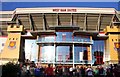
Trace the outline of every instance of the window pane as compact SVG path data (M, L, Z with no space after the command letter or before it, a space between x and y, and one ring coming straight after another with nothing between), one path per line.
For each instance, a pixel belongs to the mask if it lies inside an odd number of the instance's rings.
M42 61L51 62L55 61L55 55L54 46L42 46L41 51L41 59Z
M70 46L57 46L56 55L56 61L66 61L70 60Z

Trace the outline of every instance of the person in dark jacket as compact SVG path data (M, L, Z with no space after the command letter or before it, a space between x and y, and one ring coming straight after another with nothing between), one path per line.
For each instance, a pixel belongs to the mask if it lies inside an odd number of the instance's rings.
M35 77L40 77L40 69L38 65L37 68L36 67L34 73Z

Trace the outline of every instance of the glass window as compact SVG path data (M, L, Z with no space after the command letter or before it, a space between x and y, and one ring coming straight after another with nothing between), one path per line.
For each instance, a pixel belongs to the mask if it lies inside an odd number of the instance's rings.
M74 41L81 42L82 40L80 36L74 36Z
M52 42L54 42L54 38L56 37L53 36L47 36L46 38L45 36L45 41Z
M55 36L42 36L38 38L38 42L54 42L55 38Z
M70 32L66 32L66 41L72 41L72 34L74 33Z
M104 40L95 40L93 45L92 48L94 49L92 49L95 53L95 51L99 51L104 52Z
M85 53L87 51L87 47L79 46L75 46L74 49L74 58L76 63L79 63L80 61L84 61L87 56Z
M50 62L54 62L55 60L55 55L54 46L48 46L50 45L46 46L48 45L43 45L41 49L41 61Z
M73 55L69 53L72 52L72 48L71 50L70 46L57 46L56 53L56 61L66 61L70 60L70 56L71 56Z
M90 42L90 36L84 36L78 35L80 36L74 36L74 41L79 42Z
M100 58L97 59L96 57L102 57L103 59L103 53L104 55L103 51L104 53L104 46L105 48L104 41L105 40L94 40L94 42L92 46L92 53L94 56L92 56L92 57L95 62L95 59L98 63L99 59ZM98 53L96 52L101 53L101 55L97 54L99 56L95 56L95 52L96 53Z
M72 41L72 32L56 32L57 36L56 37L56 41L59 41L57 42L62 41Z

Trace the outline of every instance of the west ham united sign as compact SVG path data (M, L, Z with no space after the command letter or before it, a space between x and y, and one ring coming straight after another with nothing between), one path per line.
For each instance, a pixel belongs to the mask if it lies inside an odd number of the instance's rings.
M120 51L120 42L114 42L114 48L116 51Z
M16 41L10 41L8 48L13 49L17 48L16 47Z

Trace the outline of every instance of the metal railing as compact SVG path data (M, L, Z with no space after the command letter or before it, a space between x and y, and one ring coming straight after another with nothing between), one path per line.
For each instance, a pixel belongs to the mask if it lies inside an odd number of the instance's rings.
M73 64L73 60L58 60L60 61L56 60L58 61L51 60L53 61L48 60L50 61L46 60L39 60L39 62L44 63L48 63L61 64ZM75 59L74 64L92 64L93 62L93 60L87 60L79 61L81 60L76 60Z
M74 40L73 41L71 40L64 40L66 41L62 40L58 41L50 40L36 40L36 43L75 43L88 44L93 44L93 40L87 41Z

